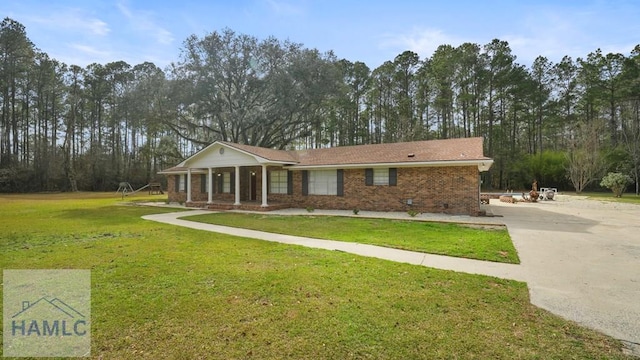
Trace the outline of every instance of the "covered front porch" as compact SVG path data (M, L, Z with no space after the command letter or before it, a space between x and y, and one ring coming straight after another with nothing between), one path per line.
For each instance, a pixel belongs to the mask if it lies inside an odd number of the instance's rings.
M296 163L285 153L273 150L220 142L216 142L183 162L178 166L161 172L169 176L169 201L185 203L185 206L225 210L230 209L246 209L266 211L274 204L278 209L290 206L284 202L271 204L270 200L282 200L281 195L269 200L268 194L275 192L278 196L287 190L287 171L282 167ZM270 179L273 184L269 184Z
M185 202L188 207L202 202L205 195L207 205L223 204L227 205L230 203L237 208L245 202L255 205L259 200L259 206L265 208L269 207L268 196L268 184L267 165L260 166L209 167L205 169L201 168L188 168L186 175L186 197Z

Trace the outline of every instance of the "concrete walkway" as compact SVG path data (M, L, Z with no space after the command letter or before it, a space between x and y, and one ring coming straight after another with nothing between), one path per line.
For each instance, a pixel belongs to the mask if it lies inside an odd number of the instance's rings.
M640 355L640 268L640 206L578 199L571 197L559 197L558 201L520 204L492 203L487 209L499 217L479 218L438 214L421 214L413 219L402 213L360 212L359 217L375 217L506 225L521 259L521 265L506 264L427 254L369 245L285 235L200 223L179 219L184 216L212 213L201 209L143 216L148 220L231 235L330 250L343 251L359 255L466 273L483 275L528 282L532 304L624 341L635 355ZM273 211L272 214L309 215L303 208ZM330 215L353 216L350 211L316 211L311 215Z
M445 256L435 255L371 245L330 240L325 240L264 232L202 223L179 219L180 217L204 214L209 214L213 212L206 210L193 210L143 216L143 219L149 220L201 230L214 232L243 237L321 249L341 251L364 256L424 266L473 274L487 275L502 278L523 281L527 280L519 265L490 262ZM288 211L287 214L298 214L294 211Z

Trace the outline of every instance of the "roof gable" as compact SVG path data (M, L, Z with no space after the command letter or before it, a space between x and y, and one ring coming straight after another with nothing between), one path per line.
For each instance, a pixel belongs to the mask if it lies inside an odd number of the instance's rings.
M278 150L238 144L220 141L216 141L183 161L175 167L162 172L181 172L183 168L200 168L230 166L249 166L253 165L274 163L279 164L294 164L295 162L289 153L283 150Z
M228 142L219 142L228 146L262 158L269 161L285 162L289 162L293 163L297 162L294 156L289 152L284 150L280 150L260 147L241 144L232 143Z

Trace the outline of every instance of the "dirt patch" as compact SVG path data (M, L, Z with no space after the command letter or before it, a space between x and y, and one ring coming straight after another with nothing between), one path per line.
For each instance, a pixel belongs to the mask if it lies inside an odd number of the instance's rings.
M488 230L502 230L506 229L506 225L498 224L482 224L462 223L458 223L459 227L460 226L477 229Z

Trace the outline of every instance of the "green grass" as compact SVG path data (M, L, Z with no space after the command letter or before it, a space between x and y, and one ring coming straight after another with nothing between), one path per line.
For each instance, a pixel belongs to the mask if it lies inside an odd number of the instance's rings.
M335 252L234 237L140 220L141 215L173 210L119 205L120 199L111 199L108 195L87 199L62 195L0 196L0 264L3 269L92 269L92 357L98 359L284 359L345 359L349 358L404 359L624 359L619 342L530 305L525 283L426 268Z
M406 250L507 263L520 263L517 254L506 228L502 226L488 226L480 227L461 224L400 220L326 216L286 216L258 214L215 213L185 217L183 219L213 224L284 234L317 238L370 244Z
M592 199L597 200L609 201L627 203L636 204L640 205L640 196L637 196L633 193L625 193L622 197L618 198L611 192L584 192L578 195L587 196Z

